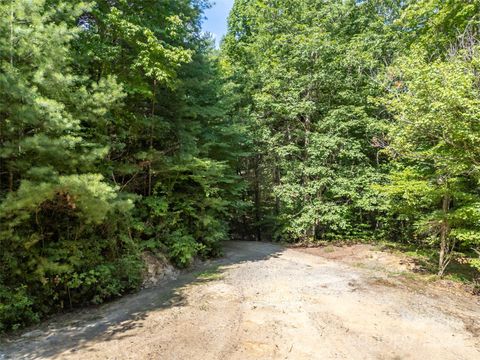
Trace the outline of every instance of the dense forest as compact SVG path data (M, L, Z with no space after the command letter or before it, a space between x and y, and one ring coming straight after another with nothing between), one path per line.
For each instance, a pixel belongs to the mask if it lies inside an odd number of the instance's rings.
M230 238L297 243L345 240L385 240L435 250L438 275L442 276L457 253L468 254L471 266L480 269L480 261L474 255L480 248L480 3L475 0L236 0L229 18L229 31L218 50L201 28L204 10L211 5L205 0L98 0L87 2L60 0L1 0L0 13L0 332L28 325L58 311L102 302L140 288L144 266L142 252L165 254L179 267L188 267L194 259L221 256L221 242Z

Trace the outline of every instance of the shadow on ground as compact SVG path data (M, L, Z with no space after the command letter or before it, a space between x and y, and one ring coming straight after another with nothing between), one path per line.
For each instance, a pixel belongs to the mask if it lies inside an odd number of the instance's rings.
M246 262L262 261L277 256L284 250L281 246L265 243L260 246L250 247L248 242L231 241L225 243L225 256L219 259L203 263L191 271L183 274L176 280L161 284L153 288L143 290L138 293L126 296L114 302L92 309L80 310L67 314L55 317L17 336L4 339L0 341L0 360L13 359L24 359L55 358L65 351L75 352L82 349L88 351L88 343L92 340L103 342L128 338L128 331L143 326L143 320L147 317L149 312L188 305L181 289L188 285L211 281L219 278L211 274L224 271L226 266Z

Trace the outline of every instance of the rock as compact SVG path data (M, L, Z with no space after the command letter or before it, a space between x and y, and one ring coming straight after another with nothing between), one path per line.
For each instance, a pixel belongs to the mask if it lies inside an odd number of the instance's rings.
M154 254L151 252L146 251L142 255L143 260L146 266L146 269L144 273L144 280L142 284L142 288L147 288L155 286L162 282L169 280L173 280L177 278L179 274L179 270L176 269L168 260L164 255L160 254Z
M23 334L22 337L23 338L35 338L40 336L43 335L43 331L39 330L34 330Z

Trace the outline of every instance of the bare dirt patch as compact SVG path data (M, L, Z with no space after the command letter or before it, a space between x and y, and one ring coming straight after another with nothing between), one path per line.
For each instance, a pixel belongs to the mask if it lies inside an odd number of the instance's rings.
M480 299L480 297L471 294L471 287L460 282L447 279L441 279L427 272L419 260L401 252L384 249L380 250L377 246L369 244L354 244L350 245L340 246L331 245L315 247L295 247L295 250L319 256L326 259L341 262L352 266L374 271L381 275L388 276L388 280L384 278L374 280L372 284L381 283L385 286L407 286L422 291L428 289L433 292L436 287L440 291L450 293L455 296L465 297L473 299Z
M296 250L311 254L320 256L326 259L333 260L352 265L357 265L372 269L387 270L391 272L419 272L421 269L414 259L387 251L380 251L375 246L368 244L355 244L346 246L337 246L331 245L319 247L314 247L296 248Z

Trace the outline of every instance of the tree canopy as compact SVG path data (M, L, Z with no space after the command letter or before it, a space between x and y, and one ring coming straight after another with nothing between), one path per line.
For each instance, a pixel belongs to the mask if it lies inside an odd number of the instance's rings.
M305 243L336 240L388 240L436 250L439 275L443 275L458 252L468 253L480 247L480 153L479 1L473 0L322 0L236 0L228 20L229 29L218 50L202 29L203 11L211 5L205 0L98 0L86 2L63 0L4 0L0 4L0 331L19 328L60 310L91 304L98 304L141 287L144 266L142 253L164 254L179 267L188 267L196 257L221 256L221 241L233 238ZM480 261L472 259L472 265L480 268Z

